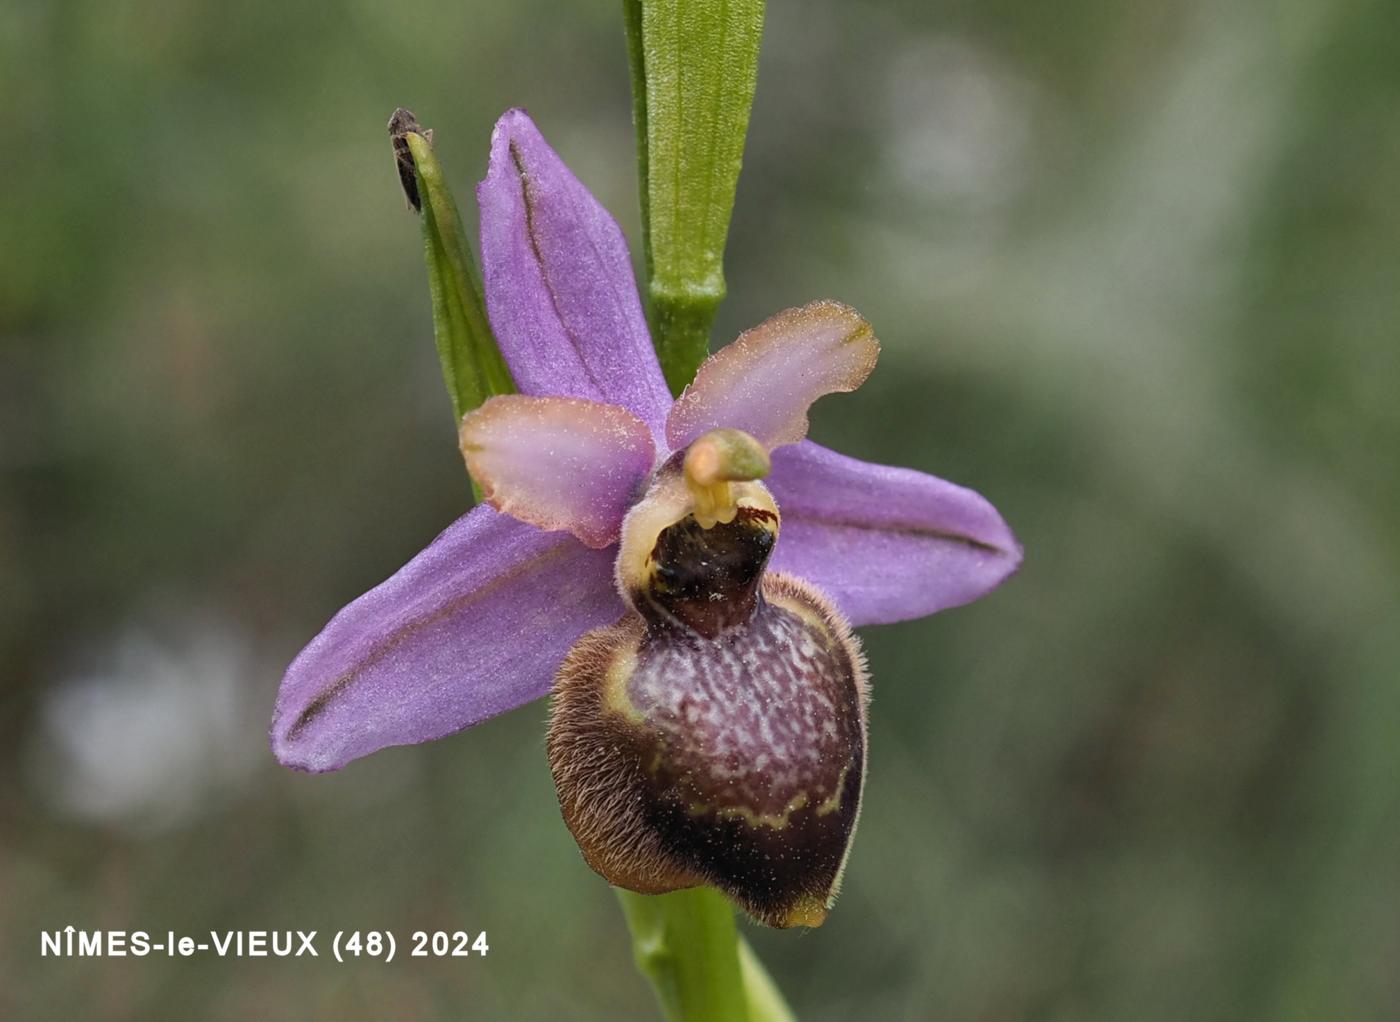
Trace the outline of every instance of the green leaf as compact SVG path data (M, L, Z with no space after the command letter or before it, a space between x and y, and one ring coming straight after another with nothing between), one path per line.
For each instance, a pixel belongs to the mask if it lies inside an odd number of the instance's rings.
M411 113L400 108L390 122L390 131L408 203L420 212L433 312L435 339L456 422L492 395L511 393L515 388L487 319L480 277L466 241L460 217L431 143L432 131L423 131Z
M726 289L722 263L755 87L764 13L764 0L623 0L632 68L647 281L653 335L661 364L675 393L688 383L708 351L710 328Z

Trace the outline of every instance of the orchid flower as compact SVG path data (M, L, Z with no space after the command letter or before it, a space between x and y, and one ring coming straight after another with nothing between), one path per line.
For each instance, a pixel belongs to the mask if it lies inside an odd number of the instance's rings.
M483 276L490 322L519 394L494 397L464 417L459 438L467 466L486 497L397 573L343 609L292 663L281 685L270 734L277 759L296 769L327 772L385 747L438 739L553 692L548 749L563 813L589 864L613 884L648 893L712 884L769 925L818 925L833 900L856 823L865 771L867 674L852 627L917 618L976 599L1004 581L1019 565L1020 547L994 507L969 489L915 471L856 461L806 440L808 406L826 393L854 391L874 369L879 347L870 325L847 306L825 300L778 314L710 357L674 403L652 347L625 240L613 219L566 167L523 111L510 111L494 128L488 173L478 188Z

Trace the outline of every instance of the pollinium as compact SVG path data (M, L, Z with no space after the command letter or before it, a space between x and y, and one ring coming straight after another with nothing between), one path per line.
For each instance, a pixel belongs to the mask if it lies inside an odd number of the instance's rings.
M779 510L757 477L768 469L745 460L757 447L746 435L716 430L666 461L624 523L616 575L630 609L620 621L580 638L560 669L551 705L548 752L563 815L590 866L612 884L650 895L705 884L721 889L757 919L771 926L820 925L834 899L859 813L866 755L867 676L858 642L828 599L801 579L764 571L780 530Z

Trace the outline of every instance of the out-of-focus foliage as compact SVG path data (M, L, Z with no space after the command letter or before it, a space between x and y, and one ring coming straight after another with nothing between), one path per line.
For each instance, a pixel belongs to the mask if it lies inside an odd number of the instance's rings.
M771 6L718 336L815 296L850 301L877 325L886 354L867 388L817 408L815 434L865 458L912 464L979 488L1007 515L1028 550L1023 574L991 599L931 620L867 632L876 688L866 811L840 906L821 932L750 935L804 1019L1376 1019L1394 1017L1400 998L1400 68L1400 6L1380 0L1151 4L812 1ZM383 121L401 103L432 125L467 216L495 114L520 103L638 240L625 44L617 4L411 0L393 5L16 0L0 8L0 602L0 1014L7 1018L633 1018L652 1011L611 895L581 862L553 803L538 705L430 747L387 751L330 777L297 777L274 766L262 737L280 669L336 608L392 571L469 503L437 369L417 228L399 192ZM66 925L195 933L233 928L486 928L489 958L339 967L329 960L40 960L37 932Z

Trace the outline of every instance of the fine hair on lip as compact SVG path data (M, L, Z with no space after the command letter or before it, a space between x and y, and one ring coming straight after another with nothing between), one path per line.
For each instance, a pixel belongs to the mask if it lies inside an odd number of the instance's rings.
M749 613L710 637L678 621L648 618L634 611L612 626L591 632L576 644L556 677L547 746L562 812L589 865L611 883L646 894L709 884L724 890L758 920L772 926L819 925L834 898L858 817L865 771L868 682L859 643L823 595L798 579L771 573L762 575Z

